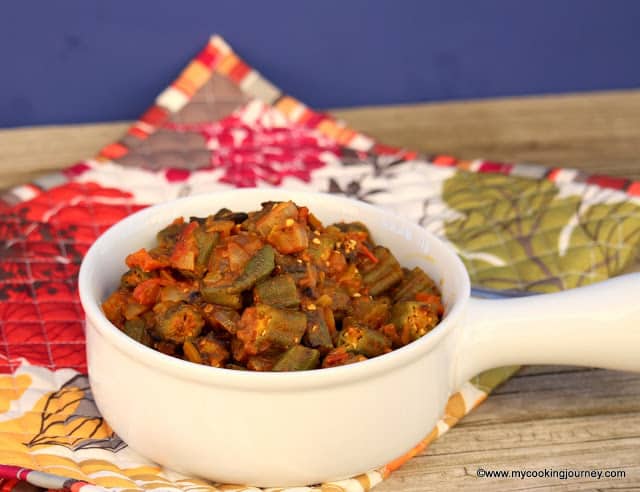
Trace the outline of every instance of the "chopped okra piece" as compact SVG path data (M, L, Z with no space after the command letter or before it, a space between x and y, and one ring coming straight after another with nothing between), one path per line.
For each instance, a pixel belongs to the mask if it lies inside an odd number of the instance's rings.
M222 208L212 217L216 220L227 220L232 221L236 224L239 224L243 222L248 219L248 214L243 212L234 212L226 208Z
M389 299L385 297L375 299L360 296L352 301L349 315L355 319L359 323L370 328L377 328L387 322L391 305Z
M199 335L204 325L204 320L198 309L188 304L181 303L171 307L158 318L155 330L162 339L182 345L187 338L192 338Z
M275 268L276 273L285 273L290 275L297 281L306 276L307 272L307 268L306 264L293 256L276 253L275 258L276 270Z
M123 274L121 278L121 286L128 289L133 289L140 283L153 277L152 272L146 272L137 267L134 267Z
M201 285L200 292L202 297L206 302L228 307L234 309L240 309L242 306L242 301L240 293L230 293L228 287L222 286L211 286Z
M159 297L161 302L180 302L189 300L190 297L193 291L190 286L182 284L174 283L161 288L159 293Z
M342 232L361 232L366 233L366 237L370 237L369 230L362 222L357 221L355 222L348 222L350 223L341 222L332 224Z
M199 364L203 364L202 358L198 350L194 344L189 338L183 344L183 352L186 359L191 362Z
M280 352L267 352L267 353L255 355L250 356L247 360L247 368L253 371L273 371L273 368L280 357Z
M195 345L202 359L203 363L215 367L223 367L230 358L230 353L229 351L223 342L217 339L210 333L209 334L196 340Z
M204 315L207 321L213 326L222 328L232 335L235 335L240 316L235 310L208 305L203 308Z
M257 283L268 277L275 267L275 250L269 245L264 245L247 263L244 270L229 288L229 292L234 293L238 293L251 288Z
M338 341L338 346L343 346L349 351L360 353L368 357L374 357L391 351L391 341L384 335L377 331L351 324L346 319L344 323L346 325L341 332Z
M326 226L307 208L291 201L275 202L264 202L260 210L245 213L224 208L204 217L178 218L158 233L156 244L129 254L124 261L129 269L121 278L120 285L101 305L108 320L130 337L166 354L200 364L240 370L269 371L286 371L333 367L366 360L407 344L424 335L438 323L444 311L440 292L430 277L419 268L403 269L389 249L375 243L366 225L360 222L340 223Z
M274 366L278 360L280 356L276 353L269 353L263 354L253 355L248 358L247 363L247 368L254 371L258 371L262 372L267 371L272 371Z
M339 285L334 284L333 282L328 280L324 282L324 287L322 291L322 295L326 295L330 300L329 305L333 311L336 318L342 318L343 314L349 307L351 301L351 297L346 289Z
M269 276L275 266L275 252L271 246L265 245L257 251L255 255L248 261L243 271L234 281L229 284L217 285L210 285L206 283L206 277L200 289L203 299L207 302L227 306L235 309L239 309L243 306L240 293L252 287L257 283Z
M318 264L328 261L337 240L333 237L326 234L321 234L321 235L313 237L308 248L308 255Z
M318 366L320 358L320 353L318 350L306 347L302 345L294 345L287 350L278 360L272 368L273 371L292 371L309 370L314 369Z
M393 302L396 303L402 301L414 300L416 295L420 292L434 294L438 294L438 290L433 280L421 269L417 267L406 274L403 280L397 287L393 295Z
M329 332L334 342L337 338L337 334L336 323L333 311L330 308L325 306L320 309L320 311L327 326Z
M219 232L206 232L201 228L197 228L195 234L195 238L198 248L198 252L196 257L195 266L199 273L203 273L206 269L212 252L219 240L220 236Z
M386 291L402 280L402 271L398 269L394 269L373 285L369 286L369 291L370 295L375 296L380 294Z
M434 312L428 304L420 302L410 301L402 301L393 305L391 312L391 321L395 327L402 343L405 344L418 339L433 329L440 320L438 314Z
M193 339L187 339L183 344L183 352L187 360L196 363L209 365L215 367L223 367L230 357L230 353L225 345L210 334L209 335Z
M250 354L247 353L244 342L235 336L231 341L230 345L232 358L237 362L245 365Z
M304 337L305 344L311 347L319 349L324 353L334 348L334 346L330 329L322 311L318 310L307 312L307 328Z
M364 269L362 277L365 285L368 286L370 294L375 296L387 290L402 280L403 275L401 267L396 259L386 247L376 246L373 252L378 261L369 265L369 267Z
M254 298L256 303L268 304L277 307L285 307L292 308L300 305L300 299L294 279L288 275L277 275L279 276L269 278L258 284L254 289Z
M213 220L210 216L205 222L205 230L210 233L219 233L224 237L228 237L231 233L235 226L234 222L230 220Z
M148 332L147 333L145 322L139 318L135 318L125 321L122 331L130 337L138 342L148 346L151 344L151 338Z
M359 296L352 300L348 315L360 324L369 328L377 328L386 323L389 318L389 311L391 308L391 304L388 298L382 297L375 299L368 296Z
M174 222L157 233L156 237L159 245L160 246L167 249L172 249L175 245L182 231L186 226L183 219L179 218L174 221Z
M176 354L177 349L176 344L169 341L162 340L153 342L153 347L160 352L172 356Z
M237 337L244 342L247 353L256 354L263 352L273 347L285 349L300 342L307 326L307 317L303 312L277 308L264 304L258 304L254 307L250 307L245 309L240 321Z
M347 268L338 278L338 281L341 287L343 287L348 293L349 296L361 290L363 282L363 280L359 270L355 264L350 264Z
M367 357L361 354L348 351L346 347L340 346L329 352L324 358L322 364L322 368L327 368L340 366L362 361L367 360Z

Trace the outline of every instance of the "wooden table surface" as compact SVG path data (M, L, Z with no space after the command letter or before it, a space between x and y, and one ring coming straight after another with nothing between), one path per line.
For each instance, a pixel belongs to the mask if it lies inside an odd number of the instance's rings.
M382 492L398 491L487 490L640 490L640 375L577 367L533 366L527 368L500 388L478 409L376 489ZM340 110L332 112L352 126L386 143L434 153L446 153L460 157L537 163L579 168L592 172L640 179L640 94L639 90L600 93ZM118 138L128 126L126 122L57 126L0 130L0 187L24 182L33 176L95 154L100 147ZM489 470L564 470L624 470L625 479L481 479L476 477L478 468Z

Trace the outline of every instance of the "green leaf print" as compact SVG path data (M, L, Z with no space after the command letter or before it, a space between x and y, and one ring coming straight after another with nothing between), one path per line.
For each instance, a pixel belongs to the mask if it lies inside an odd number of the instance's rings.
M505 382L515 374L519 370L520 366L507 366L500 368L496 368L482 373L474 377L471 381L472 384L486 393L490 393L494 389L501 384Z
M482 174L458 172L443 184L443 199L449 207L459 213L459 217L444 224L446 236L455 246L468 269L473 283L499 289L517 289L546 292L561 290L599 281L620 273L640 258L640 206L620 195L620 201L602 200L587 204L580 195L560 196L560 189L553 182L511 177L497 174ZM517 365L485 371L471 380L473 385L488 394L517 371Z
M460 217L445 224L446 236L456 247L467 267L474 283L498 289L515 289L545 292L562 290L605 279L623 270L635 258L640 242L640 206L624 199L617 203L597 203L586 207L580 195L560 196L558 187L551 182L493 174L458 172L443 184L443 198L449 207L459 213Z
M602 268L606 269L606 276L610 277L622 272L640 260L640 206L634 203L622 201L612 204L606 204L602 203L593 205L581 214L580 220L582 232L599 248L602 265L595 265L598 269Z

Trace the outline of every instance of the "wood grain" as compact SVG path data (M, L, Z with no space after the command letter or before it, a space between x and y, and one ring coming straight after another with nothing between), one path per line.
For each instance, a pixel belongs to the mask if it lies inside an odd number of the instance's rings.
M618 92L555 96L526 97L509 99L352 109L333 112L353 126L384 142L430 153L441 153L467 159L481 158L510 162L528 162L556 166L581 168L590 172L630 177L640 180L640 91L622 91Z
M602 173L640 179L640 90L555 96L522 97L507 99L332 110L331 112L354 127L386 143L431 153L443 153L467 159L484 158L495 160L527 162L580 168L595 173ZM128 126L128 121L97 124L41 127L0 130L0 188L20 183L46 170L59 168L95 154L100 148L121 136Z
M480 407L418 457L410 461L376 490L405 492L455 490L499 491L512 490L640 490L640 375L575 367L528 367L500 388ZM333 112L355 128L370 134L383 142L432 153L443 153L461 157L537 163L581 168L590 172L640 178L640 90L587 94L339 110ZM122 135L129 125L127 122L0 130L0 187L23 182L40 173L59 168L96 153L98 149ZM624 479L595 480L591 479L481 479L475 475L480 466L487 470L590 469L623 469L627 475Z
M640 375L584 368L538 366L525 369L497 390L490 398L443 437L435 442L421 455L404 466L378 488L381 492L404 491L476 490L481 491L530 490L640 490ZM565 470L623 470L627 476L622 479L583 479L561 480L557 478L498 479L479 478L475 475L480 467L486 470Z
M94 156L103 146L116 140L122 136L130 124L123 122L83 125L49 126L0 130L0 188L5 188L10 186L27 182L37 176L49 171L63 168L83 159Z

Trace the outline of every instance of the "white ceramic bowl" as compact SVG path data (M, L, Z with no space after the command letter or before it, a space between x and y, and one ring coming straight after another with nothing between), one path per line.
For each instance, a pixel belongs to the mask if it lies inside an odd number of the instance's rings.
M453 390L479 371L507 363L564 363L640 370L637 350L640 346L639 309L630 301L630 292L640 292L640 276L632 275L602 285L559 294L503 301L469 300L469 279L463 266L453 250L415 224L367 204L335 196L278 189L253 189L198 195L147 208L119 222L100 237L87 253L80 271L79 290L87 321L87 350L89 379L98 408L115 431L134 449L146 457L175 470L222 482L269 486L303 485L352 476L386 463L408 451L432 429ZM239 211L257 210L263 201L288 199L307 207L325 223L360 220L367 225L376 241L389 247L405 267L420 266L440 284L446 309L444 320L426 336L391 353L356 364L336 368L290 373L256 373L207 367L172 358L135 342L112 325L101 312L100 304L119 283L127 253L153 245L156 232L178 216L205 216L223 207ZM617 323L607 331L608 342L603 344L600 324L617 318ZM607 303L615 309L602 313L592 308Z

